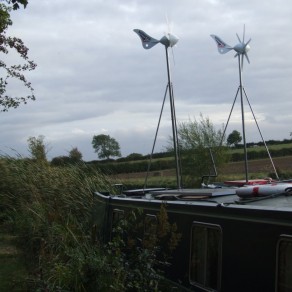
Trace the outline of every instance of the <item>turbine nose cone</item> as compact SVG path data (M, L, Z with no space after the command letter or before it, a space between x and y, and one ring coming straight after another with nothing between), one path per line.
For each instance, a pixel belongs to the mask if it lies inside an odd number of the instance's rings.
M179 40L180 39L176 36L172 34L168 34L170 45L172 47L177 44L177 43Z
M250 49L250 48L249 44L240 43L238 44L233 48L237 53L242 54L247 53Z
M245 52L248 52L250 50L250 46L247 44L245 47Z

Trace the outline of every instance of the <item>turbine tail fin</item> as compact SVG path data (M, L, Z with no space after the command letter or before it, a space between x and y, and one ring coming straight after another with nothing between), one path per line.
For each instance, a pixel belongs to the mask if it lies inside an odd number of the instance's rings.
M209 35L213 38L217 45L218 51L220 54L224 54L228 52L233 49L232 47L227 44L221 39L218 36L214 35Z
M150 49L158 43L159 43L159 41L153 38L147 34L143 31L139 29L136 29L132 30L136 33L137 33L141 40L143 48L146 49Z

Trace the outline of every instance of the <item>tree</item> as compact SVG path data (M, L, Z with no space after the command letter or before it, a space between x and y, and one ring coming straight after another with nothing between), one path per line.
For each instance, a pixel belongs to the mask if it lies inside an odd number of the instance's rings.
M130 154L126 157L128 161L133 160L141 160L143 159L143 155L139 153L132 153Z
M72 159L70 160L74 162L78 162L82 161L82 153L77 149L79 148L75 147L71 149L69 153L69 158Z
M121 157L120 148L119 143L113 138L108 135L102 134L98 135L94 135L92 141L92 145L95 150L95 151L100 159L105 158L109 160L110 156L117 157Z
M70 165L72 162L70 158L71 157L65 156L57 156L59 157L54 157L51 161L51 165L54 166L63 166Z
M28 145L28 151L30 152L32 159L34 159L37 161L47 161L47 157L46 156L49 150L48 145L49 144L45 144L44 141L45 137L43 135L39 135L36 139L36 137L30 137L27 139Z
M7 28L12 25L12 21L10 15L11 11L19 9L21 4L25 9L29 1L25 0L2 0L0 4L0 52L7 54L14 49L19 56L23 61L21 64L8 66L3 60L0 60L0 70L2 69L4 72L4 77L0 77L0 103L1 111L8 111L9 108L17 108L21 103L26 104L28 100L35 100L34 91L32 87L30 82L26 79L23 73L25 71L30 71L36 69L36 64L28 58L28 49L20 38L12 37L6 35ZM13 78L18 80L26 87L30 90L30 94L26 96L11 96L6 93L9 78Z
M214 174L214 171L210 151L210 149L215 161L216 167L227 161L227 153L226 148L221 146L223 129L216 130L209 118L204 118L201 113L199 122L195 119L187 122L183 122L178 125L178 129L179 147L182 158L182 170L185 177L185 183L193 186L196 180L196 178L204 176L202 175Z
M232 145L236 146L235 147L242 141L242 136L241 138L240 132L236 131L238 130L233 130L229 135L227 139L227 144L231 146Z

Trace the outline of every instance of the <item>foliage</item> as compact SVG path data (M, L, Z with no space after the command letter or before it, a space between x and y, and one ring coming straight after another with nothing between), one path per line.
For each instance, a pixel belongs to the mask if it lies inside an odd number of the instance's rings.
M180 123L178 129L179 145L182 156L183 157L182 162L183 173L186 177L185 184L194 185L196 177L200 177L203 175L214 174L214 173L210 151L214 157L216 167L227 161L227 153L225 147L221 147L223 129L216 130L209 118L204 118L201 113L199 122L195 119L187 122Z
M11 11L19 9L21 4L25 8L28 3L27 0L5 0L0 3L0 52L7 54L9 53L11 49L14 49L18 55L22 59L22 63L17 65L9 65L4 62L4 60L0 60L0 68L3 69L5 77L0 77L0 106L2 107L2 111L8 111L9 108L16 108L22 103L26 104L28 100L36 100L33 92L34 90L32 87L30 82L28 81L23 73L25 71L31 71L36 68L36 64L28 58L28 49L20 38L12 37L6 35L7 28L12 25L12 21L10 15ZM8 78L13 78L19 81L26 87L30 90L30 94L26 96L11 96L6 94L8 82Z
M12 25L12 21L10 17L10 13L12 10L16 10L20 8L19 4L23 5L23 6L25 9L29 1L25 0L2 0L0 4L0 33L2 33L7 29L9 25Z
M27 291L25 288L25 284L24 280L27 275L26 268L21 255L19 251L16 247L16 237L10 233L9 226L5 226L5 222L1 222L0 218L0 263L1 261L0 270L0 291Z
M47 164L42 164L26 159L1 158L0 163L0 197L1 207L10 219L20 240L19 244L27 256L30 265L36 265L30 280L31 290L44 289L40 291L91 291L86 289L91 276L91 265L100 263L102 266L102 258L97 258L99 251L91 245L90 235L91 229L92 201L92 192L110 188L111 183L102 175L96 171L91 176L87 175L86 166L60 168L52 167Z
M66 166L72 164L72 159L71 161L70 157L66 156L57 156L59 157L54 157L51 161L51 165L54 166Z
M6 0L7 4L8 3L13 5L11 6L13 10L16 10L20 8L19 4L24 6L25 9L28 3L28 0Z
M159 285L161 278L156 268L168 259L169 254L164 254L165 250L172 251L175 247L180 238L175 225L168 222L166 210L162 210L158 218L157 240L148 241L148 246L141 244L143 224L139 217L143 214L139 211L132 211L116 228L115 236L111 242L105 245L97 242L93 243L90 235L92 230L92 221L93 191L111 190L111 182L99 172L94 172L84 164L73 165L68 167L53 167L48 164L41 164L29 159L2 157L0 161L0 193L1 211L5 210L6 218L14 227L14 231L19 239L19 245L23 250L30 268L26 284L23 284L27 291L159 291ZM166 249L159 249L159 244L162 240L166 245Z
M62 156L54 157L51 162L51 165L54 166L66 166L82 162L82 154L78 149L76 146L69 151L69 156Z
M176 224L170 224L165 206L163 203L157 216L157 222L146 227L143 210L139 209L133 210L126 214L125 218L119 221L113 230L114 234L113 240L105 247L106 251L109 256L109 262L115 267L114 276L109 275L110 283L104 283L102 288L110 287L115 291L160 291L159 288L163 279L162 268L169 266L168 260L172 257L170 256L177 246L181 238L181 234L178 233ZM148 232L144 231L148 228Z
M46 156L49 150L48 145L47 146L44 142L45 137L43 135L39 135L36 139L36 137L29 137L27 141L28 143L28 149L30 153L32 158L40 162L45 162L47 161L47 157Z
M139 172L143 172L147 171L148 165L148 161L144 160L140 160L142 161L126 162L120 162L116 161L110 162L99 161L89 162L88 165L91 165L99 169L105 173L109 174L130 173ZM166 169L170 169L175 168L175 162L173 158L169 158L165 159L157 159L151 163L151 171L161 170Z
M118 162L123 162L137 160L149 160L150 154L144 155L137 153L133 153L129 155L126 157L122 157L115 160ZM160 158L166 158L173 157L173 152L160 152L156 153L153 153L152 156L153 159Z
M130 160L139 160L143 159L143 155L138 153L133 153L129 154L126 158Z
M233 130L229 135L227 138L227 144L229 145L233 145L235 146L239 144L242 140L241 134L237 130Z
M95 150L95 151L100 159L104 158L108 159L112 156L115 157L119 157L121 156L119 143L113 138L108 135L102 134L98 135L94 135L92 141L92 145Z
M74 162L80 162L82 159L82 153L77 149L79 148L75 147L71 149L69 153L69 158Z

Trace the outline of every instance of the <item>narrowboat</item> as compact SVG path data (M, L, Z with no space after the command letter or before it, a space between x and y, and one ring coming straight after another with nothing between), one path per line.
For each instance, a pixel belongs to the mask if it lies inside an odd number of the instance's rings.
M185 190L148 190L143 194L133 192L129 194L113 195L104 195L98 192L94 193L97 230L103 230L104 240L109 240L111 236L113 223L118 219L123 218L128 211L138 208L143 210L145 223L150 221L157 225L157 217L161 204L165 205L170 222L175 222L181 235L181 239L173 253L171 261L166 274L170 280L180 284L187 289L195 291L270 291L287 292L292 290L292 184L284 182L281 189L278 182L275 192L271 191L268 195L262 197L259 185L249 186L236 189L231 187L224 188ZM264 187L273 189L274 185L272 183ZM243 194L238 190L244 190ZM246 192L252 194L247 196Z

